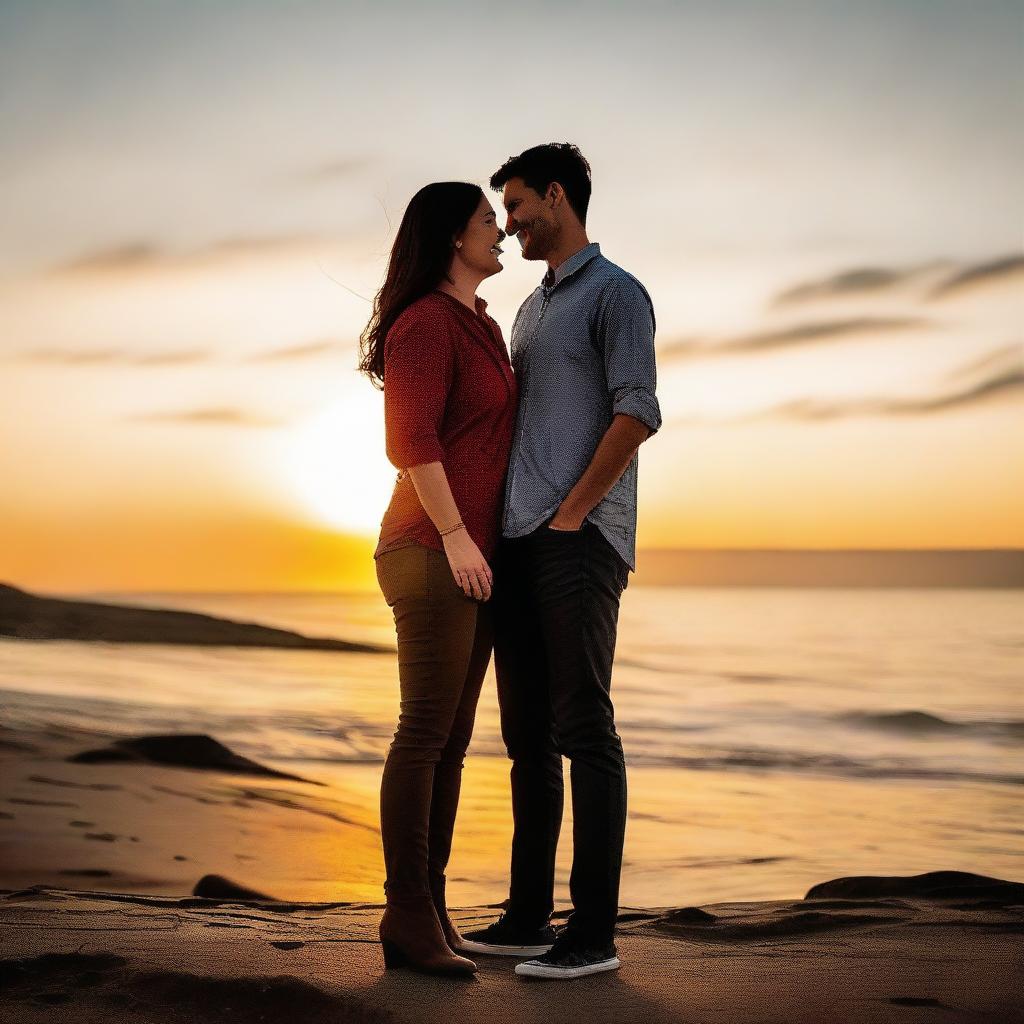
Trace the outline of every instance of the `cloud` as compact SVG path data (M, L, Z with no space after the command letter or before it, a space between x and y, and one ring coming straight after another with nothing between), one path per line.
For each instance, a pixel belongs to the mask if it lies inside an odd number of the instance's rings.
M928 415L971 406L1024 391L1024 369L1010 369L984 379L971 386L936 396L910 399L876 398L842 401L799 400L776 407L768 412L769 416L817 421L863 416L893 416Z
M691 338L680 339L659 348L658 355L671 359L715 356L744 352L767 351L854 336L911 330L929 326L929 321L915 317L860 317L850 319L801 323L777 330L757 332L717 341L707 341Z
M139 422L260 428L283 426L286 420L266 416L235 408L221 407L178 411L145 413L127 417L127 419Z
M975 264L959 265L949 260L937 260L904 268L868 267L850 269L826 278L800 283L785 290L774 297L771 303L777 306L815 300L867 296L882 293L899 285L918 280L928 289L924 298L939 299L965 291L991 284L1024 280L1024 255L1012 254ZM929 285L928 278L933 278L940 274L940 280Z
M683 337L664 342L658 342L656 350L659 361L664 360L711 354L707 351L715 348L714 343L701 338L693 337Z
M1006 281L1019 281L1024 284L1024 256L1011 255L964 268L936 286L931 293L931 298L939 299L993 283L1002 283Z
M121 349L77 349L42 348L22 352L16 357L22 361L69 366L157 366L190 365L206 361L211 357L208 352L196 349L147 352L133 352Z
M781 305L811 300L840 298L881 292L928 273L951 265L941 260L905 268L864 267L847 270L826 278L797 284L775 296L772 304Z
M978 374L998 374L1004 371L1024 368L1024 343L1019 342L1006 345L987 353L975 360L953 370L947 375L947 379L955 380L974 377Z
M298 183L317 184L325 184L347 180L370 165L371 161L369 157L342 156L325 160L318 164L301 169L292 179Z
M134 365L145 366L191 365L207 361L211 358L211 354L200 350L184 350L180 351L157 352L138 356L133 361Z
M19 361L71 367L162 367L194 365L213 361L216 357L212 351L192 349L139 352L114 348L81 349L48 347L24 351L13 357ZM257 353L244 357L241 361L250 363L283 362L336 354L351 354L352 346L336 340L326 339Z
M114 273L170 267L187 267L204 264L214 260L280 253L293 253L299 250L320 249L327 245L338 244L323 235L289 235L241 236L224 238L190 249L182 250L169 248L153 242L139 241L86 253L52 268L51 273L59 274Z
M875 396L849 399L825 399L803 398L790 401L762 410L722 418L707 416L683 416L673 418L673 424L719 424L781 419L815 422L857 417L893 417L930 415L1014 397L1024 393L1024 344L1014 344L997 350L948 374L946 380L961 380L974 376L974 380L929 396L907 398Z
M158 247L150 243L138 241L110 248L102 249L87 253L57 267L56 271L70 273L100 271L113 271L136 268L157 262L163 254Z
M249 357L247 361L254 362L285 361L319 356L327 354L336 354L350 351L350 347L341 342L330 340L323 340L257 353Z

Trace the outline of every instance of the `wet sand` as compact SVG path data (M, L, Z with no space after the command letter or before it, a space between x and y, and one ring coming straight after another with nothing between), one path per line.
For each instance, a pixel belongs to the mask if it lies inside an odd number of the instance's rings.
M621 970L570 983L525 981L513 973L513 959L480 957L477 978L458 982L384 969L375 930L381 910L379 836L363 802L337 788L224 766L223 747L184 744L189 766L135 760L83 764L69 758L107 745L108 737L50 727L39 731L0 729L0 1015L23 1021L273 1021L475 1021L614 1022L827 1022L1024 1020L1020 994L1024 886L959 872L935 872L915 878L842 878L817 886L806 899L621 910L619 935ZM363 895L358 902L300 902L281 898L274 885L297 870L333 873ZM466 927L493 918L494 907L459 908L452 915Z

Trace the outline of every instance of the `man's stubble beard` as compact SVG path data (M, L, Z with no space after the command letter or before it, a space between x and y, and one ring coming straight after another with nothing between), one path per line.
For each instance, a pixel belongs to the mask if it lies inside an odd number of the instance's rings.
M525 259L543 260L556 248L559 232L559 226L555 223L548 223L538 219L530 226L526 227L529 237L528 247L522 252Z

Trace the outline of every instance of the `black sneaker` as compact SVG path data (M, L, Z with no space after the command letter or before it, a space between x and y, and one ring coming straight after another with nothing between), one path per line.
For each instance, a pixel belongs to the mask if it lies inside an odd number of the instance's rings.
M519 956L535 956L551 949L555 939L554 929L549 925L533 929L524 929L518 926L503 912L497 921L482 929L462 933L461 951L496 955Z
M618 968L621 964L613 941L603 946L589 946L572 934L561 932L551 950L538 958L515 965L515 973L520 976L550 979L573 979Z

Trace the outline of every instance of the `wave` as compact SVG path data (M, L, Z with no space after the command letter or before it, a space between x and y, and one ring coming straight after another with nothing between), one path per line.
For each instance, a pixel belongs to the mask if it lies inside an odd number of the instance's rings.
M1024 741L1024 719L960 721L949 719L933 713L919 710L904 710L895 712L869 712L865 711L849 712L837 716L837 720L853 725L912 735L974 735Z
M994 772L968 768L945 768L919 761L890 759L860 760L832 754L812 753L783 749L748 748L744 749L693 749L688 753L662 753L637 749L627 742L625 746L626 764L631 767L673 768L681 771L766 772L836 776L844 778L987 783L1017 786L1024 786L1024 775L1010 772ZM298 755L274 758L276 763L370 763L383 761L383 754L364 756L344 754L310 757ZM507 755L499 742L478 743L474 740L470 756L502 759Z
M887 760L862 761L837 755L800 752L789 750L748 749L672 755L645 754L633 755L626 751L627 764L676 768L686 770L739 771L767 771L835 775L850 778L934 781L953 781L995 783L1005 785L1024 785L1024 774L993 772L968 769L946 769L920 762Z
M18 743L17 729L55 729L89 742L104 734L113 739L155 733L204 732L249 758L272 765L382 764L393 729L392 720L378 721L351 713L343 720L281 709L266 713L205 712L200 709L159 707L74 695L41 694L0 688L0 708L7 730L3 744ZM647 714L619 719L629 765L669 768L682 771L763 772L837 776L846 778L973 782L1024 785L1024 775L1008 771L1009 764L992 763L991 751L982 752L981 758L911 756L934 748L905 742L882 754L850 756L827 750L802 748L798 740L787 747L731 743L729 737L694 744L697 737L727 727L728 722L675 722L670 715ZM830 716L828 720L849 726L894 731L900 736L983 737L989 741L1018 743L1024 738L1024 720L958 722L919 710L894 712L860 711ZM504 759L507 753L496 729L479 729L470 749L471 756ZM811 726L820 731L822 719L812 715ZM822 746L818 736L813 747Z

